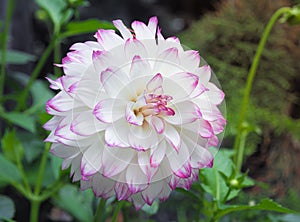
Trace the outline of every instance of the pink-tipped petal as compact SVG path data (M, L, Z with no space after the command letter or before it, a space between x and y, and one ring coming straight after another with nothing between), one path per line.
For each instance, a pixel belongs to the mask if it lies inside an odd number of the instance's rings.
M129 30L124 24L121 20L114 20L113 23L115 27L119 30L124 40L126 40L133 37L130 31Z

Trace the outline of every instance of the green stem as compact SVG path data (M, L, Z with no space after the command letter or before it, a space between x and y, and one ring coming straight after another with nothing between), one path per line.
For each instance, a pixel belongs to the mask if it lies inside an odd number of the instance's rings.
M35 67L35 68L31 74L30 78L25 87L22 93L19 98L18 104L16 108L17 111L23 110L26 106L26 100L28 96L30 89L32 85L38 76L46 61L50 55L52 51L55 46L56 42L56 38L54 37L53 37L50 43L47 47L40 59Z
M54 50L54 63L56 64L62 62L60 61L61 59L61 46L59 43L55 45ZM61 75L61 69L57 67L54 67L54 74L56 78L60 77Z
M27 195L31 195L32 192L30 186L28 182L27 177L24 170L23 166L19 157L17 157L16 162L17 167L19 170L21 174L22 181L23 181L26 192L27 193L29 194Z
M38 222L39 210L41 202L36 200L31 200L30 218L30 222Z
M45 168L47 160L48 153L50 148L50 143L46 143L45 146L45 147L40 164L37 179L35 186L33 195L30 198L31 207L30 218L30 222L36 222L38 221L39 211L40 205L42 201L42 199L38 198L41 196L39 196L43 179Z
M238 172L242 171L241 170L243 162L243 158L245 146L247 135L248 134L247 130L243 129L242 128L242 132L240 138L239 147L238 151L239 150L237 158L236 167L236 171Z
M6 12L4 28L2 35L1 48L2 55L1 58L1 62L0 81L0 101L2 101L3 92L4 92L5 73L6 62L7 46L7 41L9 30L10 24L14 9L16 0L11 0L7 1L7 3Z
M106 200L102 198L101 198L97 208L96 211L94 218L94 222L104 222L105 220L105 208Z
M231 190L230 186L223 200L223 203L226 203L227 199L228 198L230 194L232 189Z
M290 7L284 7L279 9L272 15L265 29L261 38L255 55L251 66L249 71L243 98L241 108L238 125L238 129L237 134L235 138L234 147L235 153L234 160L235 164L236 164L243 161L243 155L244 149L241 149L240 146L243 123L244 123L247 107L249 100L250 93L259 62L261 58L262 53L272 28L277 20L285 13L290 11ZM238 160L239 156L241 158Z
M39 195L41 190L41 187L43 179L45 169L48 155L48 153L50 149L50 143L45 143L45 147L44 150L40 164L39 169L37 180L35 186L34 193L35 195Z
M118 216L120 211L121 211L122 208L125 202L126 201L121 201L119 202L118 202L117 206L114 212L112 217L111 222L116 222Z

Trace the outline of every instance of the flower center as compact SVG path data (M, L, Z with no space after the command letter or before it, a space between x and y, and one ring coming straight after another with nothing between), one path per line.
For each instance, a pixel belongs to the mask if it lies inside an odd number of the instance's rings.
M167 95L158 95L151 93L146 95L145 96L146 105L140 108L139 111L140 112L142 113L144 117L151 115L162 115L171 116L175 115L175 114L174 110L168 107L167 106L168 102L172 100L172 97Z
M142 126L146 117L151 116L171 116L175 115L175 111L172 108L168 107L168 103L174 98L168 95L164 95L163 90L162 84L163 80L162 75L158 73L147 83L146 88L142 94L138 96L135 100L133 100L127 104L126 113L126 118L129 123L136 125Z

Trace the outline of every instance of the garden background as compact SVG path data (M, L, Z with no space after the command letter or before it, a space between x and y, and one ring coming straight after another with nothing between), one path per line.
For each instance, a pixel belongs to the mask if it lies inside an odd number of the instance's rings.
M55 94L49 88L45 76L58 76L62 74L60 69L54 67L53 63L60 63L62 57L73 43L92 39L95 27L110 28L112 19L122 19L127 26L134 20L147 21L149 17L157 14L164 36L178 35L183 45L199 51L201 55L212 67L225 93L227 125L221 149L228 150L229 156L237 131L238 117L248 72L259 41L266 25L275 10L283 6L290 6L300 4L300 0L252 0L207 0L203 1L191 0L162 0L134 0L89 1L73 0L65 1L65 7L72 10L72 14L61 27L65 35L61 42L49 51L48 57L36 74L33 73L37 63L51 42L53 26L51 15L43 7L43 1L18 0L10 10L8 6L10 0L0 1L0 34L2 45L7 43L6 66L0 67L6 71L5 79L1 79L4 93L0 101L0 132L1 142L0 149L2 154L0 160L1 171L9 170L13 179L15 171L9 164L22 162L29 182L29 186L34 186L39 175L38 168L44 148L43 140L48 134L41 127L49 118L45 110L45 102ZM245 145L245 157L241 170L255 180L255 185L246 188L230 202L249 204L258 202L262 197L270 197L290 209L300 211L300 63L300 25L293 26L277 22L265 47L252 88L244 125L248 135ZM39 215L40 221L91 221L97 200L93 196L90 191L80 192L77 184L73 184L68 177L68 172L60 172L60 159L49 154L41 187L50 184L59 177L64 177L64 183L56 193L42 202ZM128 203L118 217L118 221L164 221L193 221L199 206L194 197L181 190L172 193L170 200L162 203L155 202L153 207L137 211ZM1 174L0 179L0 194L10 198L0 202L0 211L8 207L8 212L13 212L12 219L16 221L28 221L30 210L30 204ZM295 221L300 220L299 216L291 214L284 215L270 212L251 210L251 211L232 213L221 221ZM24 87L33 74L38 78L33 79L24 101ZM12 16L10 26L6 28L5 20L10 12ZM84 24L85 28L75 25L77 20L90 20ZM201 178L192 188L196 193L200 188ZM108 206L107 213L113 210L114 206ZM5 29L8 33L8 38L4 41ZM14 206L11 209L11 199Z

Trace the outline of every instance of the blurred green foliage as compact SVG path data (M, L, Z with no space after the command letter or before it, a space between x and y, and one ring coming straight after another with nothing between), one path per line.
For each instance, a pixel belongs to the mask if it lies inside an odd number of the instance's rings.
M226 95L227 115L228 123L226 135L234 135L236 132L237 119L241 104L240 104L246 81L247 75L261 35L266 24L273 12L281 6L290 4L289 1L282 0L278 1L241 0L239 1L226 1L219 6L219 10L214 14L210 14L205 16L199 21L192 24L190 28L181 35L182 42L188 46L199 50L201 55L211 65L217 76ZM300 138L300 121L290 118L291 107L297 103L297 98L293 91L295 79L299 73L300 65L299 39L300 30L299 27L291 27L281 24L277 24L272 31L271 37L268 41L258 68L257 75L251 93L251 104L249 104L247 112L247 118L248 123L254 126L265 127L271 127L276 133L289 132ZM259 141L258 137L252 134L249 139L253 149Z

